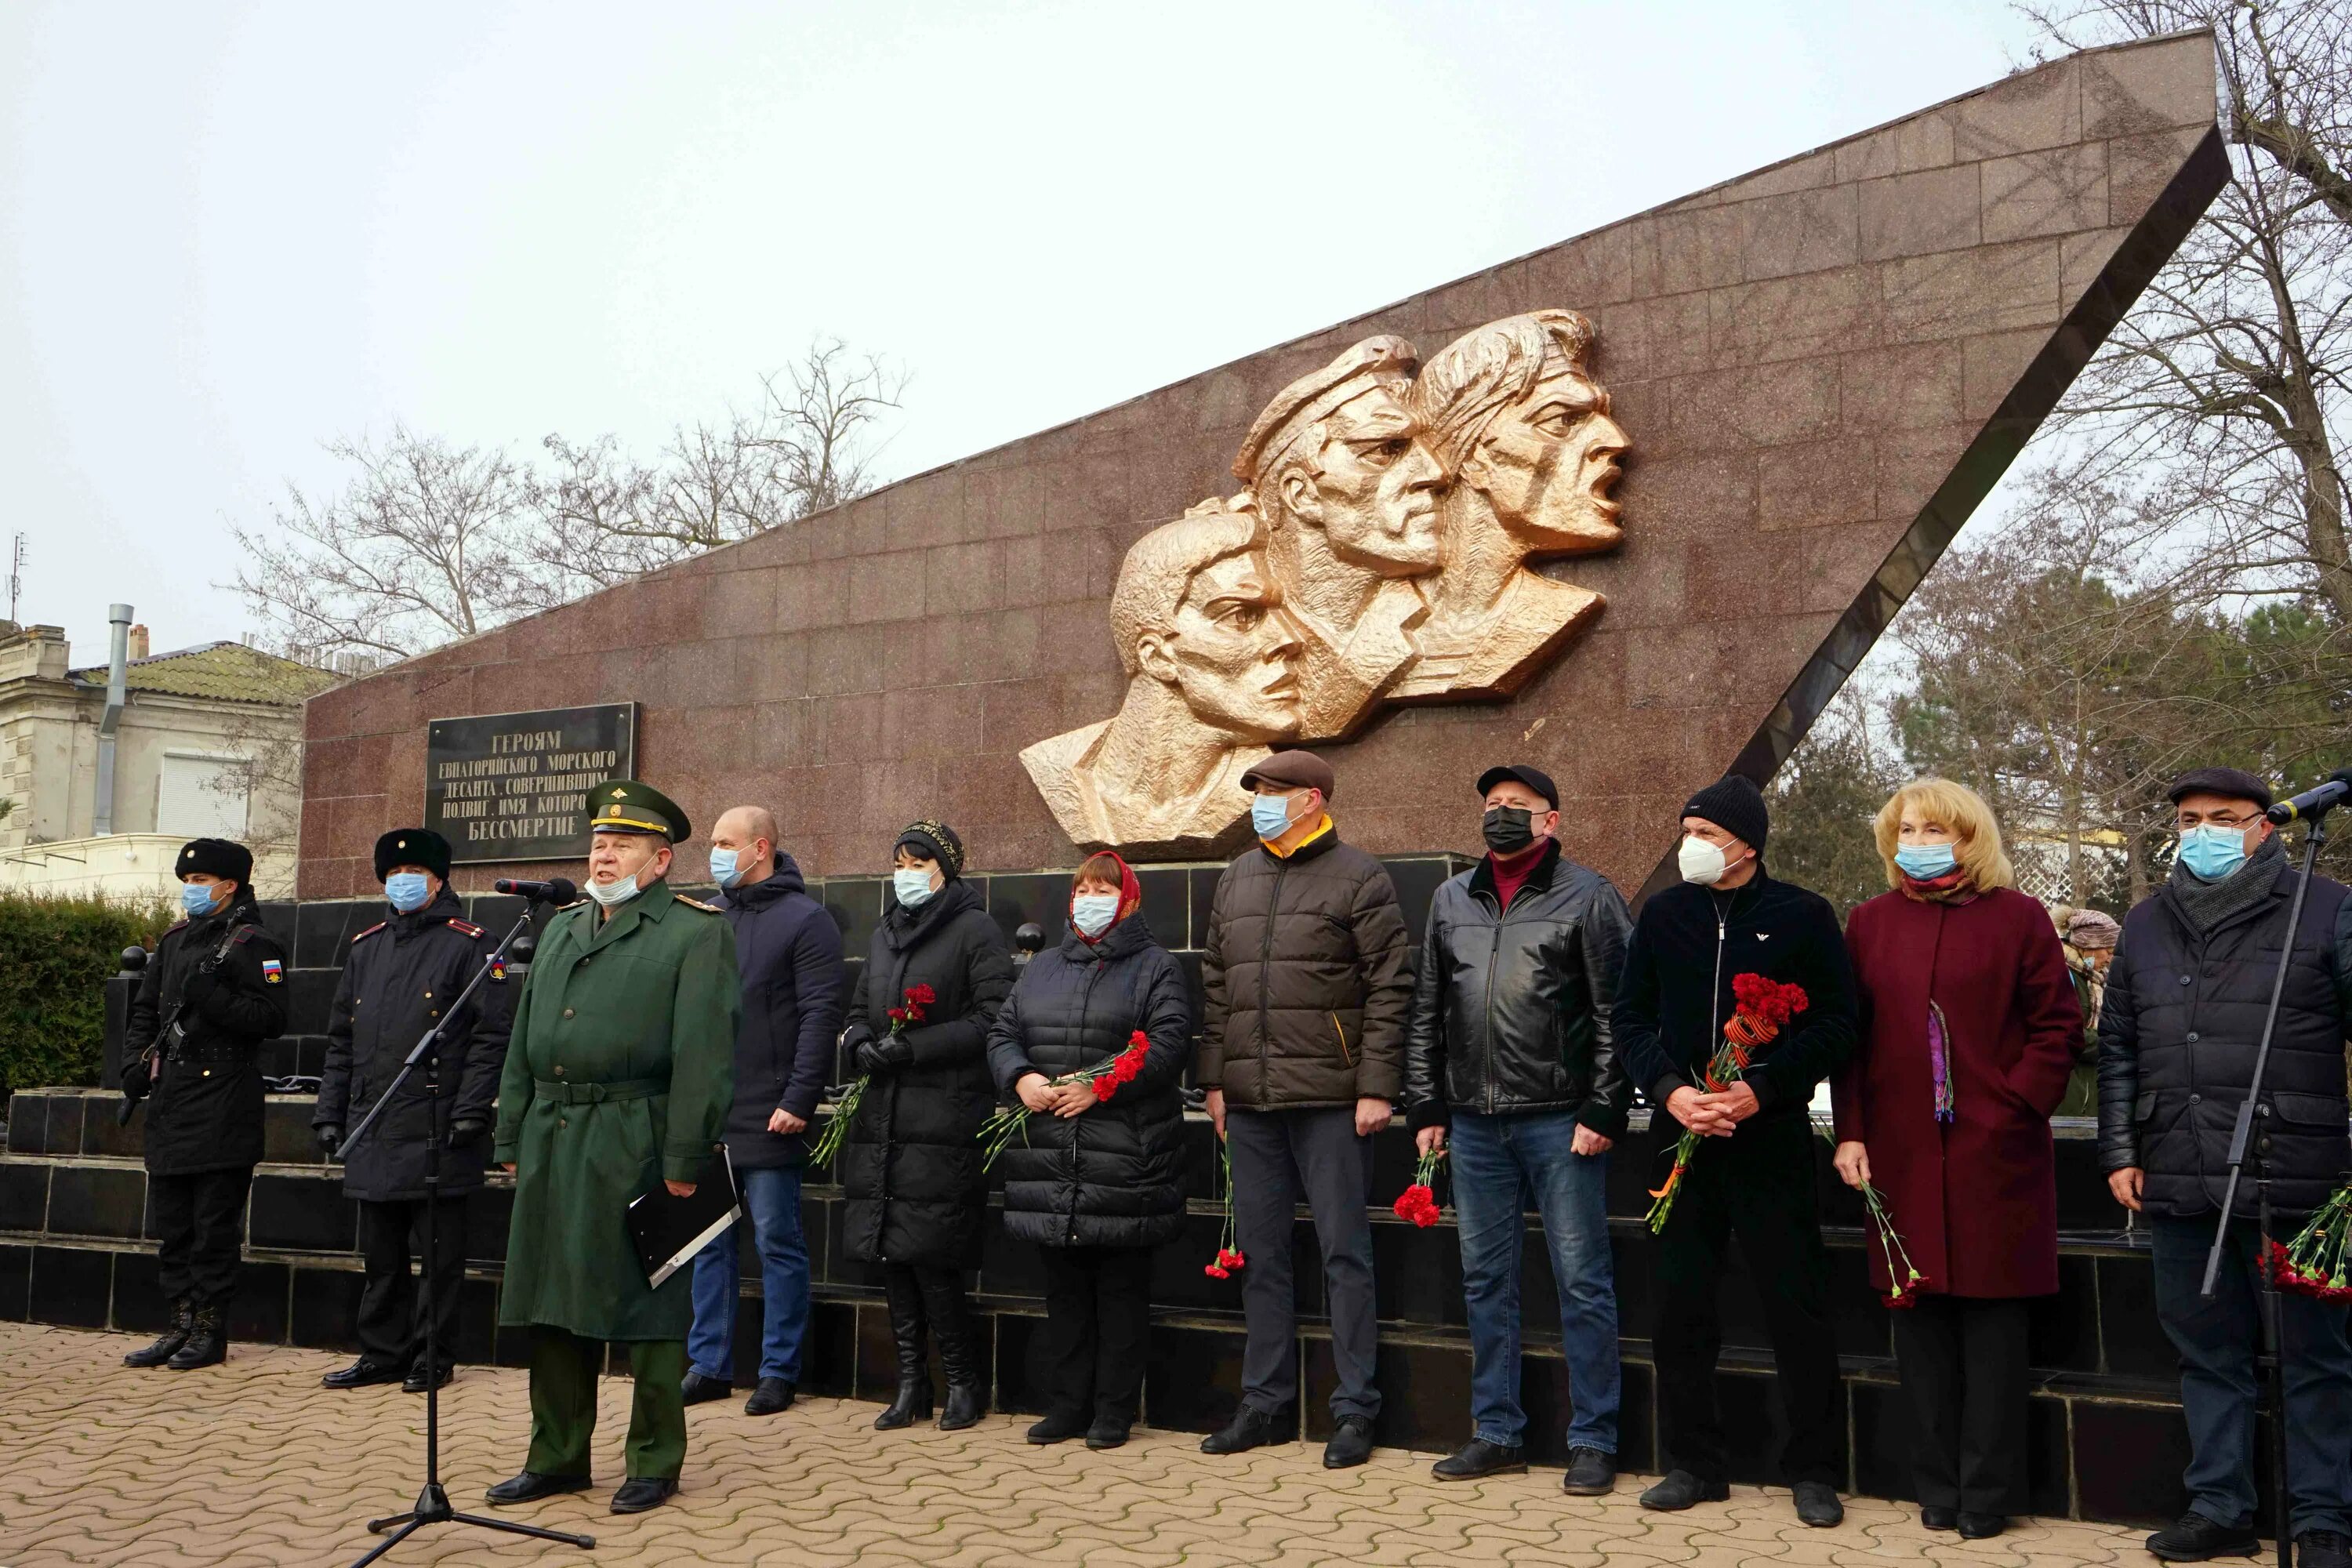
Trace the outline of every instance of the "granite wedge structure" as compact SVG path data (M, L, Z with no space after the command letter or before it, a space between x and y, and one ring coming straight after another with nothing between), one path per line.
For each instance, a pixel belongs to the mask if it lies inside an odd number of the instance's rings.
M750 797L775 801L795 853L814 874L867 870L898 823L938 812L965 829L977 870L1050 868L1102 838L1192 854L1217 813L1203 781L1249 749L1343 733L1353 838L1383 854L1465 847L1453 786L1462 755L1513 754L1549 772L1577 805L1582 856L1629 887L1652 871L1675 805L1727 766L1761 779L1779 763L2226 179L2210 37L2198 33L2064 57L1900 120L703 556L353 681L309 703L300 890L309 898L367 891L373 836L418 807L427 724L442 717L635 700L638 753L697 814ZM1107 821L1041 788L1021 753L1057 739L1064 774L1108 759L1067 739L1121 712L1145 659L1103 633L1129 546L1206 497L1228 494L1239 452L1265 562L1297 630L1297 731L1285 731L1278 679L1259 679L1267 711L1165 773L1096 778L1097 795L1138 806ZM1460 553L1482 538L1479 572L1564 627L1516 654L1486 634ZM1358 426L1392 445L1385 480L1359 474ZM1532 467L1548 460L1569 516L1530 505ZM1206 679L1179 680L1180 708L1197 723ZM1310 557L1344 569L1302 581Z

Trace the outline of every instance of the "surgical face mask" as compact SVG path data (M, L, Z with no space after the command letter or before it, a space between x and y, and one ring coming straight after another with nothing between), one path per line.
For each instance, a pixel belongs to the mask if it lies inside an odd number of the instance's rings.
M637 878L632 875L608 884L591 881L587 884L587 891L600 905L608 909L625 902L636 896L639 890Z
M389 876L384 885L387 898L394 909L403 913L413 912L425 907L432 896L425 874L417 872L394 872Z
M183 883L181 893L181 900L184 912L192 919L202 918L212 912L218 889L216 884Z
M1507 857L1522 852L1535 842L1531 813L1528 808L1498 806L1488 809L1484 815L1482 829L1485 841L1492 852Z
M1254 830L1261 839L1275 839L1282 836L1291 825L1289 797L1258 794L1254 796L1251 810L1251 818Z
M929 870L901 867L894 872L893 885L897 900L900 905L910 908L918 907L930 899L934 893Z
M2206 823L2179 832L2178 857L2197 877L2209 881L2220 880L2234 872L2247 858L2243 829Z
M732 888L739 877L739 852L732 848L714 847L709 853L709 871L714 883L720 888Z
M1071 922L1088 938L1099 937L1116 921L1120 896L1114 894L1078 894L1072 899Z
M1685 882L1711 886L1719 882L1728 869L1727 859L1720 847L1706 840L1693 837L1685 837L1680 846L1677 858L1680 873Z
M1895 856L1897 868L1906 876L1917 880L1931 880L1948 874L1957 867L1955 847L1949 844L1918 844L1899 847Z

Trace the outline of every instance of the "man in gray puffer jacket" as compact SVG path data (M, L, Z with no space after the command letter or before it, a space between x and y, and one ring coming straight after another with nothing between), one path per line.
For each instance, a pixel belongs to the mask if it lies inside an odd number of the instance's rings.
M1289 1258L1292 1215L1302 1186L1313 1215L1324 1264L1337 1385L1330 1403L1336 1424L1323 1460L1331 1468L1364 1463L1381 1400L1373 1383L1377 1333L1369 1212L1372 1135L1389 1123L1399 1089L1411 992L1409 938L1391 878L1374 856L1340 841L1326 808L1335 786L1331 768L1310 752L1278 752L1244 776L1260 843L1226 868L1213 898L1202 965L1206 1016L1195 1078L1207 1090L1208 1111L1231 1151L1238 1246L1246 1257L1243 1298L1247 1327L1241 1405L1228 1427L1202 1441L1202 1452L1230 1454L1281 1439L1297 1393L1295 1300Z

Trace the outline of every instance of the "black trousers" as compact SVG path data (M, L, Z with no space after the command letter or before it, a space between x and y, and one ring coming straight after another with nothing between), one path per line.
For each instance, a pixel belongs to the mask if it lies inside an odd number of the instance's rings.
M1917 1500L1924 1506L2012 1516L2029 1511L2022 1468L2027 1438L2029 1306L2023 1299L1962 1299L1926 1294L1914 1307L1893 1313L1895 1348L1903 1385L1913 1413L1915 1431L1914 1472Z
M1143 1247L1043 1247L1047 1324L1045 1345L1047 1408L1054 1415L1131 1426L1137 1419L1145 1367L1149 1325L1152 1250Z
M427 1258L425 1242L426 1203L423 1200L361 1201L358 1205L358 1238L366 1277L357 1313L356 1332L363 1356L374 1362L404 1364L422 1353L425 1341L424 1299L410 1270L412 1256L431 1271L436 1352L443 1363L455 1362L466 1249L465 1202L462 1197L443 1199L436 1206L433 1255Z
M149 1185L152 1215L158 1236L158 1282L163 1296L170 1301L188 1300L194 1307L226 1306L234 1291L244 1234L246 1204L254 1168L246 1166L177 1175L151 1174Z
M1654 1254L1657 1308L1654 1344L1660 1395L1662 1444L1670 1468L1682 1468L1708 1483L1728 1480L1726 1437L1716 1399L1715 1377L1721 1344L1719 1284L1728 1240L1736 1235L1762 1302L1789 1434L1780 1466L1786 1482L1818 1481L1836 1486L1843 1477L1843 1403L1833 1330L1828 1304L1828 1261L1820 1230L1811 1127L1802 1112L1748 1121L1732 1137L1703 1139Z

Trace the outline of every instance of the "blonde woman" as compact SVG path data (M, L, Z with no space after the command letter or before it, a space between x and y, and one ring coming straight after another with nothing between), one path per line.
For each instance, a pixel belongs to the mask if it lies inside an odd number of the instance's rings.
M1924 1524L1977 1539L1998 1534L2025 1506L2028 1299L2057 1291L2054 1152L2048 1121L2064 1093L2083 1023L2058 937L2042 904L2016 889L1998 826L1983 800L1963 785L1933 777L1906 784L1877 813L1874 833L1892 890L1854 909L1846 928L1862 1016L1858 1047L1834 1082L1838 1173L1851 1185L1877 1187L1919 1279L1895 1278L1882 1247L1869 1247L1872 1280L1891 1300L1898 1368L1916 1418L1915 1476Z

